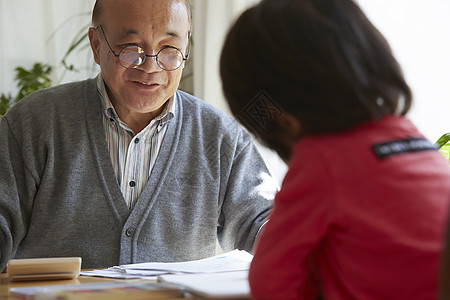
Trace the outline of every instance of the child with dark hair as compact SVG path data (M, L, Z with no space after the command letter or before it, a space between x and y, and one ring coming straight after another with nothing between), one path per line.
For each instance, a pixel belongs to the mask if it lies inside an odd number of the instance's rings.
M228 33L221 57L221 74L224 92L232 112L243 125L269 147L276 151L290 165L269 220L259 237L249 275L252 297L256 299L314 299L318 298L343 300L436 299L439 266L450 193L450 169L446 160L406 117L412 102L411 92L386 40L352 0L264 0L243 13Z

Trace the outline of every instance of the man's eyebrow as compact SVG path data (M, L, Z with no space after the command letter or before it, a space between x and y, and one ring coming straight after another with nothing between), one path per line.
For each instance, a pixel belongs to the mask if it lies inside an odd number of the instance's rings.
M135 30L129 29L125 29L123 32L123 36L136 35L139 33Z
M180 34L178 32L174 31L170 31L166 32L166 35L177 38L181 38Z

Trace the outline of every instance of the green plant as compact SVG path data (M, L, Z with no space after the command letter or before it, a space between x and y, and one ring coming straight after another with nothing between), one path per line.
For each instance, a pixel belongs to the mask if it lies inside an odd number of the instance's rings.
M435 144L436 148L448 159L450 160L450 133L445 133L447 134L444 134L439 138Z
M81 69L76 68L74 64L70 63L69 60L70 56L77 51L80 53L87 50L87 54L90 58L91 53L90 50L90 44L86 28L89 26L86 26L79 30L70 44L66 52L60 62L63 68L63 71L60 78L59 77L58 83L62 81L67 72L79 72ZM87 69L95 69L96 64L93 61L92 64L88 64L84 67Z
M13 97L11 94L6 95L3 92L0 96L0 117L4 115L9 108L26 96L37 90L50 87L51 85L51 74L53 69L50 65L39 63L35 63L32 68L28 70L22 67L15 67L15 80L19 89L17 95Z
M37 90L50 87L53 84L59 84L63 79L67 72L79 72L80 70L75 68L75 66L69 62L69 57L76 51L89 50L89 41L86 28L90 25L87 25L80 29L76 34L60 62L58 67L62 67L63 70L59 78L54 82L52 82L51 77L54 67L43 63L36 63L28 70L20 66L15 68L15 80L19 91L16 96L2 93L0 96L0 118L4 115L9 108L26 96ZM70 25L70 22L77 18L84 17L90 15L90 11L85 13L81 13L68 19L54 32L50 35L49 40L53 39L57 33L63 26ZM95 64L91 67L95 68Z
M438 140L435 144L438 148L440 148L446 144L450 141L450 133L445 133L447 134L443 134Z
M6 95L2 93L0 96L0 117L4 115L8 109L9 109L13 102L11 94Z

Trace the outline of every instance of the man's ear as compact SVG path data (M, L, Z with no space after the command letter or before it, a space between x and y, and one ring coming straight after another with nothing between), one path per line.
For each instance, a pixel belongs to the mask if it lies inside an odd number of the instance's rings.
M92 51L93 52L94 60L97 64L100 64L100 44L98 32L94 27L90 27L89 30L88 34Z

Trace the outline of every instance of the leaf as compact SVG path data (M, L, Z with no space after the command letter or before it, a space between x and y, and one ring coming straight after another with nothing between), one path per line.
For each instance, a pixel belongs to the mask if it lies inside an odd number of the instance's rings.
M13 98L10 94L6 95L2 93L0 96L0 117L1 117L5 114L12 104L13 102Z
M62 65L68 70L78 72L78 70L72 65L68 65L66 61L68 57L75 49L79 48L83 49L86 48L86 45L82 45L80 48L80 44L88 40L88 34L84 28L83 29L79 31L72 42L69 46L69 47L65 54L61 60Z
M51 74L53 69L50 65L38 63L35 63L31 69L27 70L22 67L18 67L15 69L16 73L15 80L16 80L19 91L14 101L17 102L24 97L39 89L47 88L51 86Z
M435 144L435 145L438 149L445 145L446 144L450 141L450 133L445 133L447 134L443 134L438 140Z

